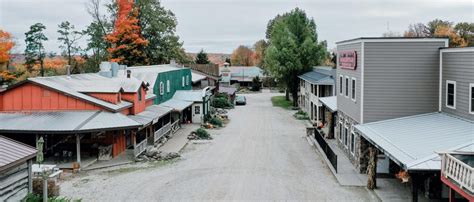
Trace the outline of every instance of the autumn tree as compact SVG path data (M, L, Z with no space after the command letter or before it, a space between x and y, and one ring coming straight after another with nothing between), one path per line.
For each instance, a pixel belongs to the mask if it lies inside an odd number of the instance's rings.
M453 23L453 22L441 20L439 19L435 19L433 20L428 22L426 26L430 34L428 35L431 36L435 36L435 33L438 27L442 26L445 27L452 27Z
M5 31L0 29L0 70L4 70L4 68L2 68L7 66L10 59L10 52L14 45L13 38L12 40L11 34Z
M25 65L28 71L32 71L35 65L39 63L40 67L40 72L41 76L44 76L44 59L46 55L46 52L44 48L43 42L48 40L48 39L43 32L46 28L43 24L37 23L29 27L31 29L25 33L26 38L25 39L26 46L25 53Z
M58 29L58 33L61 35L58 37L58 41L62 43L59 47L63 50L64 54L66 56L68 63L66 64L70 65L73 65L74 55L80 50L80 46L76 42L82 37L82 33L76 30L75 29L74 25L72 25L67 21L65 21L58 25L59 31ZM73 71L78 72L77 67L77 65L74 65Z
M209 64L210 62L208 58L207 53L206 54L202 48L201 50L196 56L195 63L198 64Z
M431 34L427 26L422 23L415 23L417 24L413 24L409 25L408 30L404 32L404 37L429 37Z
M118 9L117 18L115 21L114 31L106 36L105 39L112 45L108 50L111 62L116 62L130 66L138 65L149 64L148 58L146 57L145 48L148 44L148 42L141 34L141 28L137 17L139 13L137 8L134 5L133 1L125 0L118 0Z
M441 25L437 27L434 34L435 37L449 37L449 47L464 47L468 45L468 43L466 40L456 33L456 32L452 27L445 25Z
M474 46L474 23L462 22L455 24L454 30L468 43L468 46Z
M246 46L241 45L236 49L234 50L231 56L231 61L233 65L238 66L253 66L254 64L254 53L251 49Z
M269 37L269 45L265 53L265 63L273 77L277 78L279 82L281 82L286 85L287 91L286 98L289 100L288 90L291 94L293 99L293 105L297 107L299 80L297 76L312 70L313 66L321 64L326 56L326 51L325 46L318 42L316 25L313 19L309 19L303 10L297 8L280 16L279 15L269 22L272 26L268 27L267 34Z
M254 44L255 55L254 53L254 65L255 65L263 69L265 69L264 64L265 51L268 46L268 43L263 39L258 41Z

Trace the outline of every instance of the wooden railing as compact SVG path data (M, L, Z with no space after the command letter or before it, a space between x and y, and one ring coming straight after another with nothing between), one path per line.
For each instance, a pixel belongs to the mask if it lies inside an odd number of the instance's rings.
M171 124L169 123L167 124L158 130L154 133L154 140L155 142L159 140L160 138L171 130Z
M445 153L442 157L442 165L441 172L443 176L453 181L458 184L461 189L465 189L471 192L472 194L474 191L474 168L470 166L458 159L451 155L452 154Z
M180 129L179 120L175 121L175 122L171 124L171 128L172 134L176 133L176 131Z
M135 157L136 157L146 150L147 144L148 143L147 139L144 139L143 141L135 145L134 152Z

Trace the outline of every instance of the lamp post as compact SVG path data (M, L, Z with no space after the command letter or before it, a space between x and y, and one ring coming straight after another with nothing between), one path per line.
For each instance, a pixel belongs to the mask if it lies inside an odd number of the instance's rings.
M39 167L44 160L43 149L44 141L43 137L39 137L41 138L37 141L37 150L38 150L36 159L39 165ZM48 200L48 193L47 187L48 173L46 169L44 169L42 170L43 188L43 202L47 202Z

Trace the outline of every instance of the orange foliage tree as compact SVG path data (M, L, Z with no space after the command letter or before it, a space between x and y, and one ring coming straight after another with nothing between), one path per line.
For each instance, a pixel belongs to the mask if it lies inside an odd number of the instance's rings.
M449 47L466 47L468 44L469 43L458 34L456 32L452 27L443 25L441 25L437 27L435 31L434 36L439 37L449 37Z
M232 65L239 66L252 66L254 65L254 61L255 53L249 48L245 46L241 45L236 49L234 50L231 56L231 61Z
M10 57L10 51L13 47L14 46L14 42L12 40L11 34L7 32L0 29L0 67L4 65L9 61Z
M141 28L139 24L138 17L139 11L134 5L133 0L117 0L118 8L117 17L114 28L113 32L105 36L105 39L113 45L108 50L112 62L116 62L130 66L144 64L148 64L148 60L144 51L144 48L148 45L148 41L141 36Z

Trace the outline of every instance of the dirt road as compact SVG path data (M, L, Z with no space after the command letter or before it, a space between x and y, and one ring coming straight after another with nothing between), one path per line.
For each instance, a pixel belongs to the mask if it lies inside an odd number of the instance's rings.
M81 198L85 201L110 201L205 200L306 200L329 201L369 201L369 196L364 188L340 187L331 173L319 155L308 143L305 137L304 123L296 120L291 116L291 112L271 106L270 97L276 94L263 93L259 94L246 95L248 106L238 106L229 112L231 122L224 129L211 131L215 138L208 144L189 144L178 161L170 164L137 170L133 168L123 168L115 172L105 171L95 171L85 174L62 183L61 188L62 195L75 198Z

